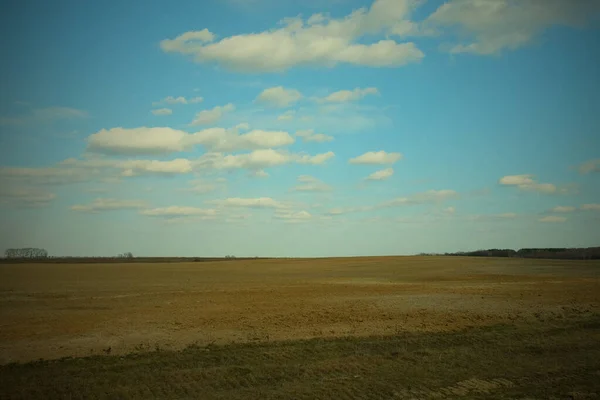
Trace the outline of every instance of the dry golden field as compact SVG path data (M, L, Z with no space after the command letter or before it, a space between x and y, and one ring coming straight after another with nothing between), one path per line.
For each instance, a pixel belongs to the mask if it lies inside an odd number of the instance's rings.
M329 354L326 346L349 346L353 349L377 341L383 350L403 342L402 351L412 351L408 343L427 348L403 361L413 368L422 361L434 368L431 357L441 364L443 353L454 349L451 358L461 360L460 346L481 346L493 331L501 349L493 354L524 350L524 342L510 337L510 332L529 337L529 343L539 347L529 358L550 356L543 366L560 374L566 352L573 357L581 351L581 365L571 363L571 382L580 382L578 387L599 390L591 377L600 378L600 362L589 361L600 357L600 262L552 260L445 257L368 257L360 258L239 260L195 263L0 264L0 360L1 364L84 356L101 364L110 359L133 363L125 354L151 352L148 358L178 354L179 364L165 362L164 373L169 370L184 380L193 349L215 349L211 354L222 352L243 357L233 365L251 371L247 383L225 385L221 395L209 396L204 386L182 391L147 392L131 388L105 398L390 398L452 398L463 394L469 398L491 398L496 389L505 394L509 387L519 387L506 371L497 370L487 377L453 374L447 371L442 382L433 382L426 369L416 374L430 387L440 385L439 397L433 389L412 393L409 385L383 389L375 378L366 386L365 376L392 374L399 365L370 360L378 368L370 372L364 370L369 363L363 358L340 361L340 356L310 361L317 354ZM295 392L303 395L287 397L291 392L269 392L268 376L263 383L249 362L262 348L266 353L289 354L281 360L267 359L283 368L292 360L306 360L315 369L310 381L338 371L333 360L344 365L362 364L364 368L347 376L361 387L333 379L327 392ZM21 366L0 367L0 384L33 374L40 387L57 381L54 375L44 375L51 364L55 374L60 363L35 363L23 371ZM6 393L8 398L44 398L46 393L25 392L25 380ZM492 358L488 355L467 363L485 371ZM304 356L293 353L306 346L323 347ZM194 382L219 381L214 377L192 375ZM58 392L51 397L77 398L77 392ZM430 348L441 340L454 343L435 351ZM556 342L543 344L535 335L548 338L557 336ZM476 338L465 344L451 342L458 338ZM350 386L356 389L345 397L340 394ZM566 348L557 353L558 343ZM318 338L317 342L297 340ZM515 354L515 360L528 356Z

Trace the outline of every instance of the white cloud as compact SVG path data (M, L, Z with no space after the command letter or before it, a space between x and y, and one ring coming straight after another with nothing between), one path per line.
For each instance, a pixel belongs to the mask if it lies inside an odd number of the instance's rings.
M594 159L588 161L584 163L579 166L579 172L582 174L588 174L594 172L600 172L600 159Z
M314 156L306 155L297 155L293 158L297 163L302 164L318 165L323 164L335 156L335 155L332 151L328 151L330 152L319 154Z
M334 140L334 136L327 135L320 133L314 133L314 129L308 129L306 130L300 130L296 132L296 136L301 137L303 142L314 142L321 143L330 142Z
M514 50L529 44L546 29L552 26L582 27L589 18L600 11L600 2L596 1L577 0L573 1L565 0L527 0L523 1L503 0L453 0L444 3L433 14L429 16L425 24L434 27L457 27L460 34L464 37L470 37L470 41L453 45L449 45L445 48L451 53L471 53L484 55L497 54L504 50Z
M235 107L231 102L223 106L215 106L214 108L207 110L203 110L197 113L194 119L190 125L194 126L199 125L212 124L218 121L222 118L224 114L234 111Z
M164 127L148 128L144 127L128 129L120 128L104 129L97 133L91 135L88 139L88 151L111 154L127 154L140 155L165 154L190 150L197 145L201 145L212 151L230 151L288 146L296 141L289 133L281 131L270 131L254 130L239 136L237 129L209 128L192 134L182 131Z
M255 101L258 103L280 108L287 107L297 102L302 98L302 94L298 90L292 89L287 89L282 86L276 86L278 87L273 87L263 90L258 96Z
M408 205L415 205L433 203L441 203L450 199L458 197L458 193L453 190L430 190L428 191L414 194L410 196L396 198L390 201L381 204L381 207L386 207Z
M229 155L217 152L208 152L195 159L178 158L170 160L135 159L123 160L98 156L88 153L83 159L69 158L51 167L0 167L0 178L3 186L11 185L16 186L60 185L87 182L118 182L127 177L146 175L171 176L191 173L195 171L206 170L225 170L244 169L256 171L271 167L294 163L302 164L317 165L323 164L334 156L333 152L312 155L304 154L298 154L270 149L259 149L248 153ZM257 172L258 175L263 175L264 173Z
M559 192L559 190L554 184L546 183L539 183L535 182L533 175L529 174L519 175L505 176L499 179L500 185L515 186L522 190L527 191L532 191L550 194ZM561 189L560 192L565 192L567 189Z
M297 180L300 184L293 188L294 191L305 192L323 192L332 190L332 188L328 185L318 179L308 175L300 175Z
M217 215L217 211L214 209L206 209L194 207L178 206L170 206L168 207L147 209L140 211L141 215L152 217L170 218L191 217L214 217Z
M368 152L349 160L350 165L351 164L380 165L389 164L393 164L403 158L403 155L400 153L388 153L384 151L380 151L376 152Z
M201 169L243 169L258 170L293 163L313 165L322 165L332 158L336 155L331 151L324 153L314 155L289 153L285 151L270 149L259 149L249 153L239 154L232 154L226 155L219 152L213 152L204 154L194 161L194 165Z
M394 171L393 168L385 168L387 169L380 170L373 173L369 175L366 179L367 180L378 181L385 180L389 178L393 175Z
M4 181L1 187L0 185L0 205L8 205L20 207L40 207L49 205L56 197L56 195L47 191L32 187L8 187Z
M158 116L163 116L170 115L172 114L172 110L168 108L163 108L159 109L155 109L151 111L153 115Z
M200 144L212 151L235 151L239 150L268 148L289 146L295 142L294 138L289 133L282 131L273 131L253 130L247 133L240 135L237 134L237 130L227 130L220 128L212 128L192 134L188 138L188 142L194 144Z
M285 208L286 206L282 203L271 198L267 197L263 197L259 198L230 198L219 200L211 200L206 203L222 207L250 208Z
M279 121L288 121L293 119L296 113L296 111L294 110L289 110L282 114L277 117L278 122Z
M600 204L585 204L581 206L581 210L590 211L600 211Z
M416 0L375 0L370 9L363 8L356 10L344 18L335 19L323 14L316 14L305 20L299 17L287 18L280 22L280 27L261 32L235 35L217 41L213 34L206 30L187 32L175 38L161 41L160 45L163 51L193 56L194 60L199 63L215 62L234 71L255 72L270 72L283 71L296 66L307 66L312 65L332 67L339 63L345 63L375 67L395 67L420 60L425 55L412 43L399 43L389 38L370 44L358 43L365 35L406 33L406 27L411 25L407 19L410 13L420 2Z
M138 209L146 207L145 202L137 200L122 200L107 198L97 198L92 203L85 205L75 205L71 206L71 210L79 212L85 212L96 213L104 211L110 211L128 209Z
M559 216L545 216L547 217L543 217L538 220L539 222L550 223L561 223L566 221L568 219L567 218Z
M333 217L335 217L351 213L364 212L370 211L374 209L374 207L372 206L361 206L359 207L339 207L333 208L326 212L325 215Z
M134 176L144 174L150 174L171 175L191 173L193 169L193 164L190 160L180 158L167 161L151 160L131 160L120 162L115 165L123 170L122 175L125 176Z
M107 170L116 170L120 171L121 176L134 176L144 174L156 174L160 175L183 174L192 172L193 163L190 160L181 158L166 161L160 160L135 159L129 160L124 160L112 159L101 157L94 157L85 159L75 159L73 158L62 161L59 165L67 171L80 171L87 174L104 172L106 174Z
M557 206L552 209L552 212L563 213L567 213L572 212L576 210L576 207L570 206Z
M356 88L353 90L343 90L335 92L321 99L317 100L321 102L336 103L344 103L358 100L370 94L372 95L379 94L378 88L370 87L368 88Z
M284 220L289 223L295 223L306 222L312 219L313 217L309 212L304 210L300 211L295 211L279 210L274 214L274 218Z
M533 179L533 175L527 174L524 175L518 175L506 176L502 177L499 181L500 184L505 185L526 185L534 183Z
M112 154L160 154L185 151L186 147L185 138L189 135L185 132L166 127L155 127L153 128L143 127L128 129L120 127L116 127L108 130L104 129L88 137L88 142L87 151L100 152Z
M163 104L169 104L173 105L178 104L194 104L202 102L204 98L199 96L188 99L182 96L175 97L171 96L167 96L167 97L159 101L155 102L152 102L153 106L157 106Z

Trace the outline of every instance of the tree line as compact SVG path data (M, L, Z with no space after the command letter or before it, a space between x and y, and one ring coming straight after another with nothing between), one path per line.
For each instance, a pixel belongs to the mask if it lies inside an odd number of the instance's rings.
M45 249L37 248L11 248L5 250L5 258L48 258L48 253Z
M561 259L600 259L600 247L590 247L588 248L524 248L517 251L510 249L490 249L465 252L445 253L446 256L464 256L487 257L507 257L530 258Z
M7 259L30 259L53 258L49 256L47 250L40 248L10 248L5 250L4 257ZM127 258L131 259L135 256L130 252L126 252L117 255L116 258ZM58 257L61 258L66 258L64 257Z

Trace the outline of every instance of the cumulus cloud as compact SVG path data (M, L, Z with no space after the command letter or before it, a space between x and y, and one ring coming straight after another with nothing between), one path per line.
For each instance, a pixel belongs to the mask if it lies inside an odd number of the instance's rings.
M253 130L244 134L238 134L238 129L210 128L192 134L182 131L164 127L149 128L145 127L128 129L120 128L104 129L92 135L88 139L87 151L110 154L123 154L142 155L165 154L176 152L188 151L198 144L211 151L231 151L278 147L286 146L292 144L295 140L289 133L281 131L273 131Z
M106 182L120 181L124 178L143 175L170 176L188 174L196 171L245 169L252 171L257 171L272 167L294 163L310 165L322 165L335 156L330 152L312 155L292 153L285 151L270 149L260 149L247 153L226 155L220 152L208 152L195 159L179 158L168 160L134 159L124 160L99 156L89 153L82 158L70 158L50 167L0 167L0 179L5 187L9 185L18 186L58 185L97 181Z
M392 164L402 159L403 155L400 153L388 153L384 151L378 151L376 152L368 152L356 157L349 160L350 164L379 165Z
M217 210L213 209L206 209L194 207L180 206L170 206L168 207L147 209L140 211L141 215L152 217L167 218L196 217L215 217L217 214Z
M194 104L202 102L204 98L199 96L188 99L182 96L176 97L171 96L167 96L167 97L159 101L155 102L152 102L153 106L158 106L162 104L168 104L172 105L181 104Z
M366 180L377 181L385 180L389 178L393 175L394 171L393 168L385 168L387 169L380 170L373 173L369 175L366 179Z
M296 136L301 137L303 142L314 142L321 143L330 142L334 140L333 136L327 135L320 133L315 133L313 129L308 129L306 130L300 130L296 132Z
M121 160L102 158L76 159L72 158L63 161L59 164L64 168L69 167L73 170L77 170L89 173L95 171L100 171L104 169L113 170L120 170L121 176L134 176L144 174L155 174L162 175L183 174L192 172L193 164L190 160L181 158L170 160L149 160L143 159Z
M550 223L561 223L566 221L568 219L567 218L560 216L547 216L543 217L538 220L539 222Z
M158 116L162 116L171 115L172 113L172 109L166 108L163 108L159 109L155 109L151 111L153 115Z
M416 205L434 203L441 203L454 198L458 198L458 193L453 190L429 190L429 191L418 193L405 197L399 197L384 203L380 206L387 207L409 205Z
M305 192L325 192L333 189L328 185L316 178L308 175L302 175L297 178L299 184L293 188L294 191Z
M564 190L559 190L554 184L546 183L539 183L534 180L534 176L530 174L525 174L521 175L517 175L505 176L499 179L499 184L509 186L515 186L522 190L527 191L533 191L542 193L551 194L559 192L564 192Z
M353 90L343 90L335 92L321 99L318 99L319 102L336 103L344 103L358 100L368 95L374 95L379 94L378 88L370 87L368 88L356 88Z
M283 220L288 223L297 223L306 222L312 219L313 217L309 212L304 210L298 211L281 210L277 210L275 214L274 213L274 218L278 219Z
M280 208L284 208L287 206L280 202L268 197L262 197L258 198L231 198L216 200L212 200L207 202L207 204L211 204L220 207L253 208L270 208L275 209Z
M214 128L198 132L189 137L189 142L193 144L200 144L212 151L218 151L216 152L280 147L288 146L295 142L294 138L288 133L283 131L273 131L253 130L239 136L235 130L225 130L221 128Z
M294 159L297 163L302 164L318 165L323 164L335 156L335 155L332 151L328 151L330 152L314 155L315 156L305 155L294 155Z
M145 127L134 128L128 129L119 127L108 129L103 129L89 136L87 142L87 150L91 152L96 152L112 154L132 154L136 155L147 154L161 154L184 151L186 148L185 138L189 135L186 132L166 127L155 127L151 128Z
M34 187L10 187L4 183L0 188L0 205L7 205L21 207L41 207L49 205L56 197L56 194Z
M234 111L235 107L231 102L223 106L215 106L214 108L207 110L203 110L197 113L194 119L190 125L193 126L200 125L213 124L220 120L226 113Z
M595 172L600 172L600 159L593 159L581 164L578 169L581 174L587 174Z
M470 39L465 42L443 47L451 53L470 53L484 55L496 54L506 50L514 50L529 44L544 31L551 26L583 27L585 22L600 12L600 2L584 0L578 1L552 0L528 0L524 1L502 0L453 0L444 3L431 15L427 18L425 25L438 28L455 27L462 36Z
M280 108L287 107L297 102L302 98L302 94L298 90L292 89L287 89L282 86L278 86L263 90L258 96L255 101L258 103Z
M146 207L145 202L137 200L121 200L109 198L97 198L92 203L84 205L74 205L70 207L72 211L83 212L96 213L106 211L111 211L129 209L138 209Z
M243 72L272 72L283 71L296 66L323 66L332 67L340 63L344 63L374 67L396 67L421 60L425 55L411 42L400 43L388 38L369 44L360 43L361 39L368 35L386 34L390 35L405 34L411 24L408 18L411 12L420 2L416 0L375 0L370 8L362 8L354 11L346 17L337 19L324 14L315 14L305 20L299 17L283 19L278 28L256 33L240 34L223 38L217 41L215 35L207 30L186 32L174 38L160 41L162 51L192 56L197 63L215 62L231 70Z
M341 216L346 214L362 212L365 212L373 210L375 208L372 206L361 206L359 207L336 207L328 210L325 214L327 216L334 217Z

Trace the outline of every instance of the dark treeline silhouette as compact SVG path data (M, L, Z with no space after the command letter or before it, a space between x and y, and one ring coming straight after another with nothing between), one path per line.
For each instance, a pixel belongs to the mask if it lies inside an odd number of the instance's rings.
M562 259L600 259L600 247L590 247L588 248L524 248L517 251L510 249L490 249L465 252L445 253L446 256L464 256L487 257L504 257L527 258Z
M5 250L5 258L10 259L42 259L48 257L48 253L45 249L35 248L11 248Z

